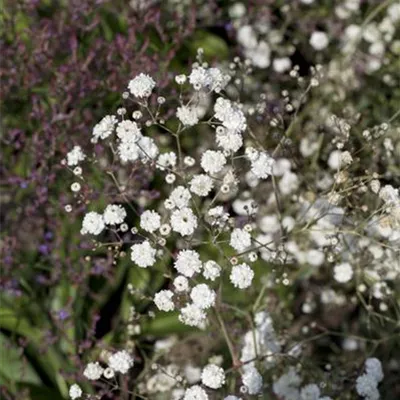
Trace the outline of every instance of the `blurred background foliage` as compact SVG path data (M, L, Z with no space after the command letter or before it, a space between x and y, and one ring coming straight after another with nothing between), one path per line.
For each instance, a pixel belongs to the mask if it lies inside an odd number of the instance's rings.
M170 314L149 318L147 313L151 306L149 297L163 286L168 278L167 259L158 264L159 272L132 267L129 257L115 257L112 249L100 248L93 252L90 240L79 235L81 213L85 208L85 203L67 215L63 208L69 201L69 189L60 162L72 145L87 143L93 126L106 113L114 112L121 103L120 96L130 78L141 72L154 76L163 95L174 94L167 84L176 73L184 72L195 57L197 48L202 47L208 62L223 61L240 54L228 16L229 1L149 1L145 8L138 2L95 0L34 0L30 1L2 0L0 4L1 54L0 74L1 84L1 134L2 146L1 179L2 268L1 275L0 339L1 351L0 375L1 393L5 399L66 399L68 383L79 380L81 365L97 356L102 348L122 343L132 304L141 316L141 334L136 338L144 356L154 338L190 330ZM362 80L362 90L358 87L346 91L347 105L364 114L362 125L378 123L393 116L400 103L400 90L386 87L373 75ZM285 20L289 40L308 24L328 17L332 4L328 2L306 13L300 19ZM323 63L326 56L311 57L305 41L299 44L293 60L304 71L317 62ZM252 313L254 295L230 293L228 285L222 288L227 299L231 297L243 313ZM272 71L259 70L255 74L270 92L279 95L284 78L278 80ZM270 7L277 25L286 18L278 13L283 1L251 1L249 5L249 19L262 5ZM311 99L312 109L316 111L321 103L340 114L344 104L333 101L328 92L325 98ZM151 171L137 171L138 186L132 194L132 199L149 185L152 179ZM295 305L296 300L281 288L276 288L276 301ZM384 66L384 72L399 78L400 62L398 58ZM124 289L128 282L142 291L143 297L132 296ZM259 277L270 267L259 261L255 271ZM101 177L93 170L90 178L104 188ZM103 205L97 193L89 193L88 197ZM186 149L192 147L198 138L185 142ZM400 351L399 342L385 351ZM264 289L260 282L252 290L256 293ZM379 339L379 331L369 333ZM288 328L288 322L281 322L282 328ZM212 249L201 249L210 256ZM327 361L321 353L321 364Z

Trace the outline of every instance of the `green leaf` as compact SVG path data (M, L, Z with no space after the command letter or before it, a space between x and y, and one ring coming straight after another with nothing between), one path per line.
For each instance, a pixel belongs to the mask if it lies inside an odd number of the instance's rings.
M203 48L204 52L205 59L214 58L223 59L229 56L229 49L227 43L222 39L218 36L208 32L204 31L198 31L194 36L189 45L189 47L194 54L198 48Z
M193 331L196 331L196 329L188 326L179 321L177 313L166 313L164 314L158 314L155 318L150 320L142 326L142 330L143 334L146 334L158 336L162 336L169 335L175 333L181 333Z
M0 310L0 328L8 331L14 334L26 337L30 341L31 345L27 348L32 354L40 367L41 371L48 376L49 380L53 382L55 386L63 396L67 396L68 390L67 384L59 372L63 366L65 368L65 360L52 348L48 348L45 354L39 354L38 349L42 343L42 332L39 328L32 327L30 323L24 318L15 314L13 310L2 307Z
M6 385L9 390L15 391L15 384L22 382L36 384L41 384L40 378L31 365L27 360L23 360L21 356L21 350L16 347L9 338L0 333L0 347L2 347L0 369L0 385Z

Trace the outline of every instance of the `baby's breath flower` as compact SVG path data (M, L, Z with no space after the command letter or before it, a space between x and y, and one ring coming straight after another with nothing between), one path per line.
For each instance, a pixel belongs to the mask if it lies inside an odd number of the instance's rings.
M345 262L346 263L339 264L334 267L334 277L337 282L344 283L349 282L353 275L353 270L351 265L349 263Z
M329 39L326 33L321 31L314 31L311 36L310 39L310 43L311 45L314 49L319 51L324 49L328 46L329 42Z
M85 160L86 156L83 152L81 147L79 146L74 146L72 150L68 152L66 157L67 161L67 165L71 167L74 166L78 165L79 163L80 162Z
M85 215L82 224L81 234L85 234L89 233L94 235L98 235L104 230L105 226L105 224L104 219L102 215L96 212L90 212Z
M221 171L224 166L226 163L226 159L222 152L220 151L207 150L202 156L201 163L201 165L205 172L209 173L210 174L215 174Z
M177 108L177 116L181 123L185 126L192 126L196 125L199 121L196 108L186 106L182 106Z
M100 379L102 375L104 370L97 361L96 363L91 363L87 364L87 365L83 373L83 374L87 379L92 380L96 380Z
M92 141L93 143L97 143L99 139L105 140L103 139L105 139L111 135L117 122L118 122L117 118L113 115L106 115L98 124L97 123L93 129L92 136Z
M244 385L247 389L247 392L251 395L257 394L261 391L263 383L263 381L262 377L256 368L255 368L251 366L247 368L246 367L246 371L242 376L242 380Z
M154 80L148 75L141 73L129 82L128 88L131 93L136 97L140 98L140 99L149 97L156 84Z
M159 310L167 312L169 311L173 311L175 307L174 303L172 300L173 294L174 293L169 290L161 290L160 292L156 293L154 297L154 301L156 305Z
M208 364L203 370L201 375L202 383L206 386L212 389L218 389L222 387L225 383L225 375L224 370L220 367L214 364Z
M139 267L144 268L154 265L155 261L156 250L151 246L149 241L145 241L139 244L134 244L131 248L131 260L139 266Z
M232 231L230 241L230 246L232 247L239 252L242 252L251 246L251 237L250 233L242 229L236 228Z
M204 389L197 385L195 385L185 391L185 396L184 394L183 400L208 400L209 398L207 394Z
M182 308L179 316L179 320L186 325L202 328L204 325L206 321L206 315L204 311L199 307L193 304L187 304L186 306Z
M197 195L202 197L207 196L212 189L214 184L213 179L209 177L210 176L203 174L199 174L201 175L195 175L189 183L191 192L197 194Z
M208 285L204 284L199 284L195 286L194 286L191 291L190 296L191 299L195 305L202 309L206 309L212 307L215 303L216 296L215 292L208 287Z
M198 226L197 219L193 212L190 208L185 207L181 209L176 210L172 213L170 221L171 225L173 231L177 232L184 236L192 235L197 227Z
M73 171L74 175L79 176L83 175L82 174L82 168L78 166L76 167L75 167Z
M234 286L240 288L238 289L243 289L247 288L252 285L251 284L254 276L254 272L253 271L247 264L243 263L243 264L236 265L232 267L232 270L230 275L230 279L232 283Z
M110 356L108 360L108 364L111 369L122 374L126 374L133 365L134 363L132 356L125 350L123 350L115 353Z
M156 165L158 169L163 170L168 169L166 168L172 169L176 166L177 158L175 153L173 152L170 152L166 153L160 154L157 160L157 165Z
M221 272L221 267L214 261L210 260L203 264L203 276L207 279L213 281L220 276Z
M190 199L192 197L189 190L182 186L178 186L173 190L168 199L171 203L172 207L170 208L176 208L180 209L188 207Z
M115 373L113 369L109 367L104 370L103 375L106 379L112 379L115 375Z
M274 165L275 162L273 158L263 151L255 160L251 162L251 171L257 178L262 179L267 179L272 173L272 169Z
M166 183L171 184L175 183L176 177L174 174L170 173L171 174L167 174L165 179Z
M107 206L105 210L103 215L105 224L108 225L115 225L123 223L124 219L125 219L127 214L126 211L121 205L112 204Z
M161 235L166 236L168 236L170 234L171 230L171 226L167 224L162 224L159 229Z
M175 78L176 83L180 85L183 85L185 83L187 79L185 75L183 74L179 75L178 74Z
M199 254L193 250L181 250L178 254L176 260L174 264L175 269L181 274L187 277L192 278L195 273L199 273L202 267L202 265Z
M78 384L74 384L70 387L69 391L69 395L72 400L75 400L81 397L83 393L81 389Z
M173 283L174 289L175 287L176 292L185 292L189 290L189 283L188 279L184 276L183 275L179 275L174 279Z
M191 167L195 165L195 160L194 158L189 156L185 156L184 159L184 164L189 167Z
M77 192L80 191L81 187L80 183L76 182L74 182L73 184L72 182L71 189L73 192Z
M140 224L141 228L147 232L152 233L159 229L161 225L161 217L156 211L152 210L147 210L141 214L140 219Z

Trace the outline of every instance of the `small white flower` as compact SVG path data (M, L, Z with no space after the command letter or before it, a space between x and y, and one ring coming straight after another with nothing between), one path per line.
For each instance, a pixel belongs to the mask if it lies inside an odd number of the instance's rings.
M195 305L202 309L206 309L211 307L215 305L216 295L214 291L209 288L207 284L198 284L192 288L190 295L190 297Z
M197 222L197 218L193 212L190 208L184 208L173 211L170 221L173 231L177 232L184 236L192 235L197 227L198 226Z
M197 385L195 385L185 391L185 396L184 394L183 400L208 400L209 398L207 394L204 389Z
M182 186L178 186L173 190L168 199L170 201L171 207L172 208L177 208L181 209L187 207L192 196L189 190ZM170 209L170 206L167 207L167 204L165 204L166 208Z
M213 281L220 276L221 272L221 268L215 261L211 260L209 260L204 264L203 269L203 276L207 279Z
M71 190L74 192L76 192L80 191L81 187L80 183L76 182L75 182L71 184Z
M96 212L90 212L85 215L82 224L81 234L85 234L89 233L94 235L98 235L104 230L105 226L104 220L102 215Z
M75 167L73 171L74 175L79 176L83 175L82 174L82 168L80 166L76 166L78 167Z
M182 308L179 316L179 320L186 325L200 328L204 326L206 319L206 315L204 311L202 309L197 306L193 304L187 304L186 306Z
M137 146L139 147L139 155L142 160L146 161L151 160L155 160L158 155L159 151L159 150L153 139L154 138L146 137L142 137L138 142Z
M106 379L112 379L115 375L115 371L111 368L109 367L104 370L103 375Z
M116 131L118 138L122 140L123 141L128 141L134 143L136 143L140 138L141 140L142 136L140 129L135 121L125 120L120 122L119 122L117 126Z
M281 58L277 58L273 60L273 69L278 73L282 73L290 69L292 65L291 59L287 57L283 57Z
M78 384L74 384L70 387L69 391L69 395L72 400L73 400L77 399L81 397L83 392L82 391Z
M375 358L369 358L365 361L365 365L366 373L374 378L377 382L381 382L382 381L384 376L382 368L382 365L379 359Z
M208 195L212 189L214 184L213 179L209 177L210 176L203 174L199 174L201 175L195 175L192 179L189 184L190 186L190 191L198 195L203 197Z
M300 399L303 400L319 400L320 398L320 391L319 387L315 384L308 384L301 389L300 395Z
M183 161L186 166L191 167L195 165L195 160L194 158L189 156L185 156Z
M339 150L335 150L330 153L328 160L328 165L332 170L336 170L340 168L340 157L342 152Z
M310 43L311 45L314 49L319 51L324 49L328 46L329 42L329 41L328 37L326 33L321 31L314 31L311 36L310 39Z
M160 154L157 160L157 165L156 165L158 169L163 170L168 169L166 168L172 169L176 166L177 158L176 154L173 152L170 152L166 153Z
M364 375L359 376L356 381L356 390L359 395L364 397L368 400L378 400L380 399L380 395L378 389L377 390L378 382L371 375L367 374L362 374Z
M173 184L175 182L176 178L176 176L172 173L168 174L167 174L165 178L166 183L171 184Z
M141 98L145 98L149 97L156 84L154 80L148 75L141 73L140 74L130 81L128 85L128 88L132 94L136 97Z
M242 381L244 385L247 389L247 392L251 395L253 395L258 393L262 390L263 381L262 377L256 368L252 366L246 368L246 372L242 375Z
M248 288L251 284L254 276L254 272L253 271L247 264L243 263L232 267L230 278L231 281L234 286L240 288L238 289L243 289Z
M181 274L187 277L191 278L195 274L200 272L202 265L199 254L193 250L181 250L178 254L176 260L174 264L174 268Z
M214 364L209 364L203 369L201 377L202 381L203 384L208 387L212 389L218 389L222 387L225 383L225 375L224 370L220 367Z
M215 174L221 171L224 166L226 163L226 159L222 152L220 151L207 150L202 156L201 161L201 165L205 172L209 173L210 174Z
M245 230L237 228L236 228L232 231L230 241L230 246L239 252L242 252L251 246L251 237L250 233L245 231Z
M240 44L244 47L248 49L254 49L257 45L258 42L256 33L251 25L243 25L238 29L237 34L237 39Z
M140 224L141 228L147 232L152 233L159 229L161 225L161 217L158 213L153 210L148 210L144 212L143 212L140 217Z
M94 362L96 363L91 363L87 364L87 365L83 373L83 374L87 379L92 380L96 380L100 379L103 373L104 369L100 366L98 362Z
M235 153L242 147L243 143L243 139L241 134L239 133L222 132L220 133L217 132L216 137L216 141L217 145L225 151L229 153Z
M171 230L171 226L168 224L162 224L159 229L161 235L164 236L168 236L170 234Z
M126 211L121 205L112 204L107 206L104 212L104 220L106 225L114 225L123 223L124 220L127 214Z
M199 121L196 108L186 106L182 106L177 108L177 116L181 123L185 126L192 126L196 125Z
M188 279L184 276L183 275L179 275L174 279L173 283L174 289L175 287L176 292L185 292L189 290L189 283Z
M156 261L155 256L157 251L151 246L149 241L145 241L139 244L134 244L131 248L131 260L137 264L140 268L146 268L153 265Z
M275 163L274 159L265 152L261 152L263 153L260 153L257 159L251 162L251 171L257 178L262 179L266 179L271 175L272 175L274 163Z
M133 365L134 363L132 356L125 350L122 350L111 355L108 360L108 364L111 369L117 372L119 372L123 374L126 374Z
M185 75L183 74L179 75L178 74L175 78L176 83L180 85L183 85L185 83L187 79Z
M118 122L117 118L113 115L106 115L98 124L97 123L93 129L92 136L92 141L93 143L97 143L99 139L105 140L103 139L105 139L111 135L117 122Z
M158 309L166 312L173 311L175 307L173 300L172 302L173 292L169 290L161 290L160 292L156 293L154 297L154 301Z
M352 267L349 263L345 262L346 263L339 264L334 267L334 277L337 282L344 283L350 281L353 275L353 271Z
M79 164L79 162L84 161L86 157L86 156L83 152L81 147L79 146L74 146L72 150L71 151L67 153L66 158L68 166L75 166Z

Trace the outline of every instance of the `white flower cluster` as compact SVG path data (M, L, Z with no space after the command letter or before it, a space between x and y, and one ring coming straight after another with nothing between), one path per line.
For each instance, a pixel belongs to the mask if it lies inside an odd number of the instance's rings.
M103 215L96 212L88 212L85 216L83 220L82 225L81 234L87 234L98 235L104 230L107 225L117 225L122 224L125 219L127 215L126 211L121 205L111 204L104 209Z
M296 371L294 367L290 367L288 372L282 375L279 379L274 382L273 386L273 390L276 395L283 400L333 400L327 396L321 396L321 392L319 387L315 384L308 384L300 388L302 380Z
M356 390L359 395L363 397L367 400L376 400L380 399L380 394L377 387L380 381L381 382L384 376L382 369L381 363L378 359L374 358L370 358L365 361L365 373L357 378L356 385Z
M93 143L109 138L114 167L119 162L125 168L142 167L152 171L156 179L162 178L166 183L159 188L157 200L144 191L131 204L140 206L133 221L122 205L110 203L101 214L90 210L83 218L81 234L99 235L107 228L124 246L129 243L131 260L136 267L149 268L163 264L164 283L152 297L152 308L162 312L175 313L180 323L204 330L216 323L221 325L222 335L227 342L234 366L240 365L242 392L251 395L264 394L263 374L281 361L278 355L285 346L284 340L278 340L270 315L258 307L264 293L277 284L288 286L299 274L290 267L299 265L305 280L319 269L350 290L358 278L367 280L369 287L360 288L360 294L367 290L375 299L383 299L393 288L383 280L394 280L399 274L392 262L396 256L389 246L382 247L376 239L379 222L372 218L368 223L358 228L357 221L342 202L342 194L354 188L344 186L354 162L352 153L344 149L320 149L321 143L301 142L298 149L305 159L321 154L326 168L311 185L303 179L297 162L279 156L280 142L275 149L263 148L250 130L252 122L247 105L226 98L230 83L229 76L218 69L196 64L187 78L194 89L191 99L184 103L185 96L179 96L179 106L168 113L174 121L170 124L160 117L163 101L153 113L150 98L156 84L151 77L141 74L129 82L129 90L149 116L147 121L139 123L144 114L132 114L133 121L125 118L126 110L117 117L108 115L93 129ZM185 380L178 373L179 368L173 364L158 370L147 382L145 389L148 393L169 392L181 400L209 399L209 391L223 388L229 376L218 363L210 360L203 369L188 366ZM221 322L226 305L223 298L227 285L233 296L246 296L243 292L261 294L256 304L251 329L244 329L241 351L229 340L230 333ZM281 400L330 400L321 396L320 387L314 383L303 385L299 370L291 369L274 382L271 389ZM380 237L400 239L392 221L400 220L398 189L386 184L382 189L378 180L369 181L363 176L358 195L367 193L384 203L383 217L390 216L390 232ZM108 368L104 368L97 362L87 364L83 375L90 380L111 377L115 373L128 374L134 360L126 350L108 356ZM322 307L343 306L348 299L342 285L335 284L339 289L322 288L318 293L309 292L301 307L301 312L310 315L320 301ZM369 359L366 363L366 373L357 379L357 393L371 400L379 398L377 387L383 376L379 362ZM200 123L209 128L210 135L215 135L215 143L206 141L191 156L181 142L183 135L191 136L192 128ZM251 27L241 27L241 40L252 53L253 62L260 66L268 64L259 48L265 45L258 40ZM113 176L120 198L129 203L130 170ZM74 167L86 157L78 145L67 154L66 164ZM322 32L314 32L309 42L315 49L321 50L329 44ZM202 95L209 95L210 118L205 122L197 104ZM145 135L147 126L171 138L156 141ZM365 269L359 267L356 256L363 251L372 261ZM71 399L81 395L79 389L71 387ZM183 86L187 75L178 75L175 81ZM290 355L302 353L300 345ZM353 235L355 225L360 231ZM232 395L227 400L239 399ZM286 266L277 269L274 264ZM353 231L345 232L348 225ZM349 134L350 125L344 129ZM176 143L175 152L170 149Z
M275 359L274 354L281 352L281 347L276 337L271 317L267 312L263 311L256 314L254 318L255 326L254 330L250 330L244 335L243 344L240 361L244 363L244 369L254 365L254 361L257 357L257 354L262 354L264 358L263 362L266 368L273 367Z
M127 374L129 370L133 367L134 363L133 357L126 350L122 350L112 354L108 354L108 358L107 363L109 367L105 368L102 367L99 362L92 362L86 365L83 374L88 380L99 380L103 376L107 379L113 378L115 375L115 373ZM79 387L77 389L77 385L73 385L70 389L70 397L73 398L71 394L77 396L79 392L81 396L82 392Z
M140 99L146 98L150 96L153 90L156 85L155 81L148 75L141 73L129 82L128 88L132 95Z
M138 160L146 161L156 159L159 151L157 146L152 138L143 136L136 122L128 120L124 120L117 125L118 146L117 151L122 162L134 162Z
M221 91L228 84L230 80L230 76L226 74L223 74L221 70L217 68L205 68L201 66L194 66L193 70L189 76L189 82L193 86L195 90L205 90L214 91L217 93Z
M118 372L122 374L126 374L133 366L134 362L132 357L126 350L122 350L111 355L108 360L108 364L109 366L113 371Z
M66 157L67 165L70 166L75 166L79 164L80 162L85 160L86 156L80 146L74 146L72 150L71 151L67 153Z

